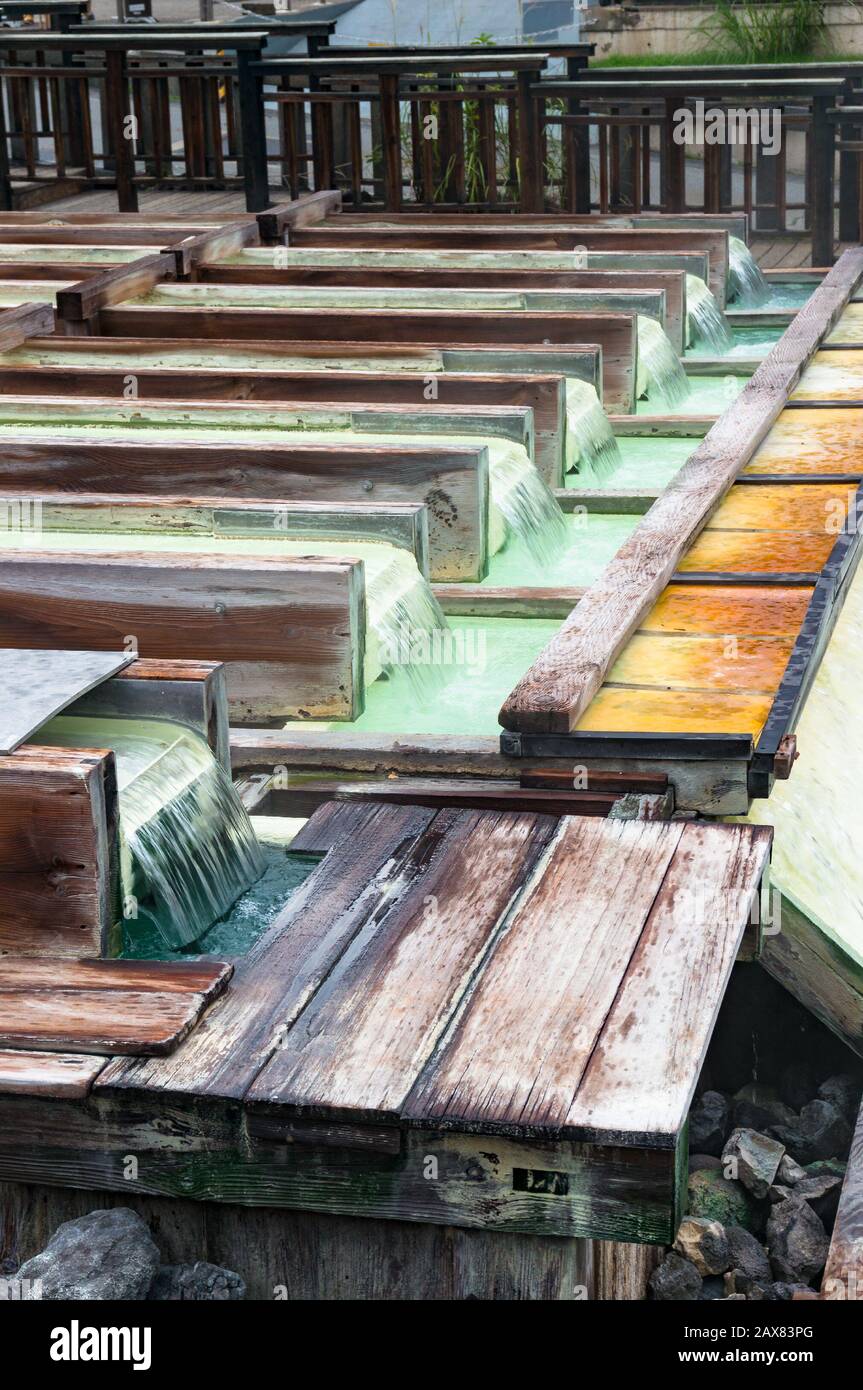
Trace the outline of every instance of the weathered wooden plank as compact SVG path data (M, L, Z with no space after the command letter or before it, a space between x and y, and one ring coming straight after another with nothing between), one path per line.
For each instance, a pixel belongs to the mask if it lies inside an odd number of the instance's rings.
M836 319L863 272L863 250L845 252L727 413L723 415L617 554L571 616L505 702L499 717L504 728L540 732L565 732L575 727L600 687L622 647L670 579L675 569L775 420L820 340Z
M616 1143L616 1136L627 1134L627 1141L667 1146L683 1128L717 1015L746 926L759 909L757 893L769 859L772 833L767 827L724 826L685 824L675 857L653 903L612 1010L601 1033L564 1122L564 1132L574 1138L589 1132L596 1142Z
M26 303L0 311L0 353L14 350L29 339L53 333L54 329L54 310L52 304L42 303Z
M805 616L812 594L812 587L748 586L743 585L725 586L675 583L667 588L641 622L641 631L671 634L714 634L741 637L796 637Z
M370 919L330 975L324 997L312 999L281 1047L247 1092L247 1102L285 1106L298 1113L362 1119L397 1118L401 1105L459 1003L464 986L479 965L511 902L532 870L553 829L553 821L536 815L443 810L415 843L402 868L408 887L386 912Z
M821 1287L821 1297L833 1301L863 1301L863 1107L861 1107L853 1139L828 1256Z
M0 757L0 951L32 955L101 956L108 948L111 931L120 914L117 836L118 812L114 754L22 746L16 753Z
M218 961L198 960L161 961L104 959L34 958L9 955L0 957L0 994L25 990L33 992L91 991L108 990L133 992L137 994L199 995L208 1000L214 998L223 990L233 971L233 966Z
M646 918L677 850L683 828L675 823L574 819L562 822L542 863L542 871L521 897L446 1040L413 1089L402 1111L412 1122L521 1134L557 1133L563 1125L609 1011L613 1005Z
M280 502L368 502L370 492L383 503L410 503L427 505L430 573L436 581L478 581L485 576L488 562L488 451L478 438L476 447L429 443L415 446L287 442L283 444L225 443L171 441L141 443L114 439L67 440L60 431L55 439L8 435L3 439L4 485L17 496L53 492L67 501L77 492L227 499L236 496ZM218 657L214 650L181 653L188 656ZM152 655L181 655L167 650Z
M11 1048L108 1054L162 1055L171 1052L194 1027L207 1002L203 996L195 994L169 994L106 989L79 989L58 991L22 988L0 991L0 1048Z
M71 287L58 290L56 296L57 313L60 320L76 323L86 322L103 309L147 292L162 280L173 278L176 272L173 258L167 255L159 254L140 258L129 263L113 267L86 278Z
M297 559L221 555L22 551L5 550L0 575L0 645L115 650L132 635L142 656L226 660L230 708L236 722L295 717L319 711L321 717L352 718L362 706L365 621L363 567L358 561L312 557ZM282 639L274 652L274 634Z
M95 1079L107 1061L106 1057L59 1053L0 1050L0 1095L27 1095L33 1097L81 1099L87 1096Z
M204 1095L240 1099L288 1029L364 924L404 889L402 871L408 852L435 815L431 810L406 807L344 804L340 807L332 851L296 891L271 928L237 964L231 988L174 1058L164 1063L109 1063L98 1084L100 1091L145 1092L150 1095ZM313 851L316 816L303 838L294 841L295 848Z

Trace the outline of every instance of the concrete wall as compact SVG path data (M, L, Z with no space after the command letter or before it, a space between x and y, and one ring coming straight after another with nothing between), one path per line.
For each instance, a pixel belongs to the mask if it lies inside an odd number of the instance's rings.
M582 18L582 37L596 44L596 57L690 53L707 42L701 31L708 6L651 5L639 3L618 5L592 10ZM838 0L827 6L828 33L819 55L828 58L831 53L863 55L863 26L861 9L849 0Z

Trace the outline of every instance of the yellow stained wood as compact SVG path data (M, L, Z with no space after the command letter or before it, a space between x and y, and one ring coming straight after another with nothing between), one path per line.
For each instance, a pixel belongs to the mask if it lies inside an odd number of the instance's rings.
M731 733L759 735L769 713L773 698L771 694L710 693L655 690L649 691L603 686L577 725L578 731L665 733Z
M863 346L863 304L857 303L849 303L834 328L827 336L824 341L828 343L859 343Z
M739 636L780 636L795 637L801 625L812 594L812 587L800 588L741 586L687 585L669 585L641 626L641 631L677 634L735 634Z
M837 349L816 353L805 370L797 387L791 395L790 400L863 400L863 351L851 349L847 350Z
M779 573L818 573L823 567L837 539L835 535L794 532L706 530L700 536L688 553L682 558L678 568L680 572Z
M654 634L637 633L629 642L609 673L608 684L675 689L776 692L793 648L793 638L738 638L734 635L677 637Z
M834 538L845 528L849 516L853 516L856 486L845 484L795 484L738 485L732 488L708 525L708 530L795 531L813 533L830 533Z
M807 410L791 409L783 412L759 449L743 471L744 475L773 474L863 473L863 409L839 407Z

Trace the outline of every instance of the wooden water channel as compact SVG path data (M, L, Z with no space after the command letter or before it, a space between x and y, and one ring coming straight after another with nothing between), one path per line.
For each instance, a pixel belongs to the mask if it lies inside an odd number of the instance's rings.
M680 355L687 343L686 268L697 264L726 309L729 219L664 219L649 227L593 221L362 219L331 193L222 223L16 213L0 218L0 411L5 529L19 533L0 555L0 649L117 651L133 632L137 660L62 699L68 714L167 718L202 733L256 815L308 817L289 847L311 870L247 954L227 963L123 962L116 957L121 913L113 755L39 748L37 723L0 758L0 877L8 887L0 927L0 1172L10 1246L24 1259L41 1240L24 1215L35 1194L49 1225L98 1203L133 1205L170 1226L171 1255L245 1266L256 1248L255 1297L288 1283L291 1297L642 1297L657 1247L672 1240L686 1199L687 1112L735 960L757 958L852 1046L863 1051L863 977L854 957L805 918L764 936L770 827L731 823L793 772L797 723L857 568L860 396L853 389L863 251L845 252L719 419L638 409L638 314L658 320ZM409 555L449 615L556 623L503 702L498 731L469 735L355 729L379 673L367 622L371 593L357 547L384 543ZM491 585L490 441L522 448L563 504L643 515L596 580L583 587ZM692 455L655 499L571 485L567 380L596 389L620 436L692 437ZM522 296L510 306L374 307L390 269L327 260L329 254L427 250L454 256L446 267L404 268L400 286ZM284 523L300 554L194 553L194 536L257 540ZM853 1264L860 1172L850 1167L831 1270ZM369 291L361 308L278 303L278 290ZM583 246L606 261L582 271L530 269L531 256ZM72 838L79 866L69 905L58 911L56 869ZM459 269L457 253L499 252L500 267ZM75 788L76 820L51 814L57 789ZM71 1028L58 1005L58 981L82 997ZM284 1245L318 1252L284 1272ZM326 1275L331 1255L348 1274L340 1285ZM154 553L145 542L172 536L177 546ZM123 1175L132 1142L138 1176Z

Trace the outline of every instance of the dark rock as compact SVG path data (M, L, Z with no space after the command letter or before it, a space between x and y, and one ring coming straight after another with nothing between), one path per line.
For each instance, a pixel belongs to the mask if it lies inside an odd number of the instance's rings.
M762 1296L759 1283L743 1270L735 1268L724 1275L724 1288L727 1296L739 1296L749 1298ZM768 1272L766 1283L771 1281L772 1275Z
M688 1185L688 1209L691 1216L719 1222L722 1226L739 1225L752 1230L758 1226L758 1216L755 1205L744 1187L740 1183L726 1179L721 1172L702 1170L690 1175Z
M843 1073L829 1077L818 1088L818 1097L835 1105L852 1127L856 1122L861 1103L863 1088L856 1078L848 1074Z
M843 1180L838 1174L823 1173L805 1177L794 1189L794 1195L800 1197L808 1203L827 1229L831 1229L835 1221Z
M732 1271L737 1270L755 1281L770 1281L772 1274L769 1259L762 1245L748 1230L741 1226L732 1225L726 1228L726 1236L728 1241L731 1260Z
M20 1280L41 1282L41 1298L45 1300L139 1300L145 1297L160 1264L159 1252L144 1221L130 1209L115 1208L95 1211L60 1226L43 1251L26 1262L19 1271Z
M723 1278L715 1276L711 1276L703 1280L702 1291L700 1297L702 1301L711 1301L725 1298L725 1290Z
M722 1162L720 1157L714 1155L699 1153L695 1153L689 1155L689 1172L691 1173L702 1170L722 1171Z
M796 1118L795 1114L779 1097L775 1090L760 1083L752 1082L741 1088L733 1097L733 1122L735 1127L753 1129L763 1132L777 1125L793 1122Z
M807 1170L800 1165L786 1152L780 1161L776 1176L776 1182L787 1187L792 1187L807 1176Z
M830 1158L825 1160L817 1160L804 1166L806 1174L812 1176L826 1174L834 1174L844 1179L847 1168L847 1163L837 1158Z
M792 1301L796 1293L812 1294L812 1290L810 1285L802 1283L775 1282L769 1286L769 1297L771 1301Z
M771 1185L767 1194L767 1200L772 1204L785 1200L792 1195L793 1189L785 1185L776 1183Z
M149 1290L148 1299L155 1301L233 1301L245 1299L245 1281L236 1272L205 1262L197 1262L193 1265L161 1266Z
M799 1116L787 1123L771 1126L770 1133L786 1147L797 1162L804 1165L818 1159L825 1159L848 1151L852 1136L851 1127L841 1112L831 1101L815 1100L804 1106Z
M691 1150L718 1157L721 1153L725 1138L729 1125L729 1108L727 1099L722 1093L715 1091L707 1091L702 1094L691 1108L689 1116L689 1141Z
M776 1175L779 1164L784 1152L784 1146L777 1141L752 1129L738 1128L733 1130L727 1141L722 1153L723 1169L726 1175L736 1177L756 1199L765 1198Z
M787 1065L780 1074L778 1090L781 1100L794 1110L798 1111L817 1095L820 1076L813 1063L803 1060Z
M682 1256L690 1260L702 1276L720 1275L728 1269L731 1263L729 1247L724 1228L718 1221L689 1216L682 1221L678 1230L674 1248Z
M823 1224L809 1205L795 1194L774 1206L767 1223L767 1247L773 1272L777 1280L790 1283L808 1282L822 1271L827 1256L829 1244Z
M659 1301L674 1301L699 1300L703 1284L702 1278L693 1264L672 1250L665 1257L662 1263L655 1269L650 1278L650 1287L653 1298Z

